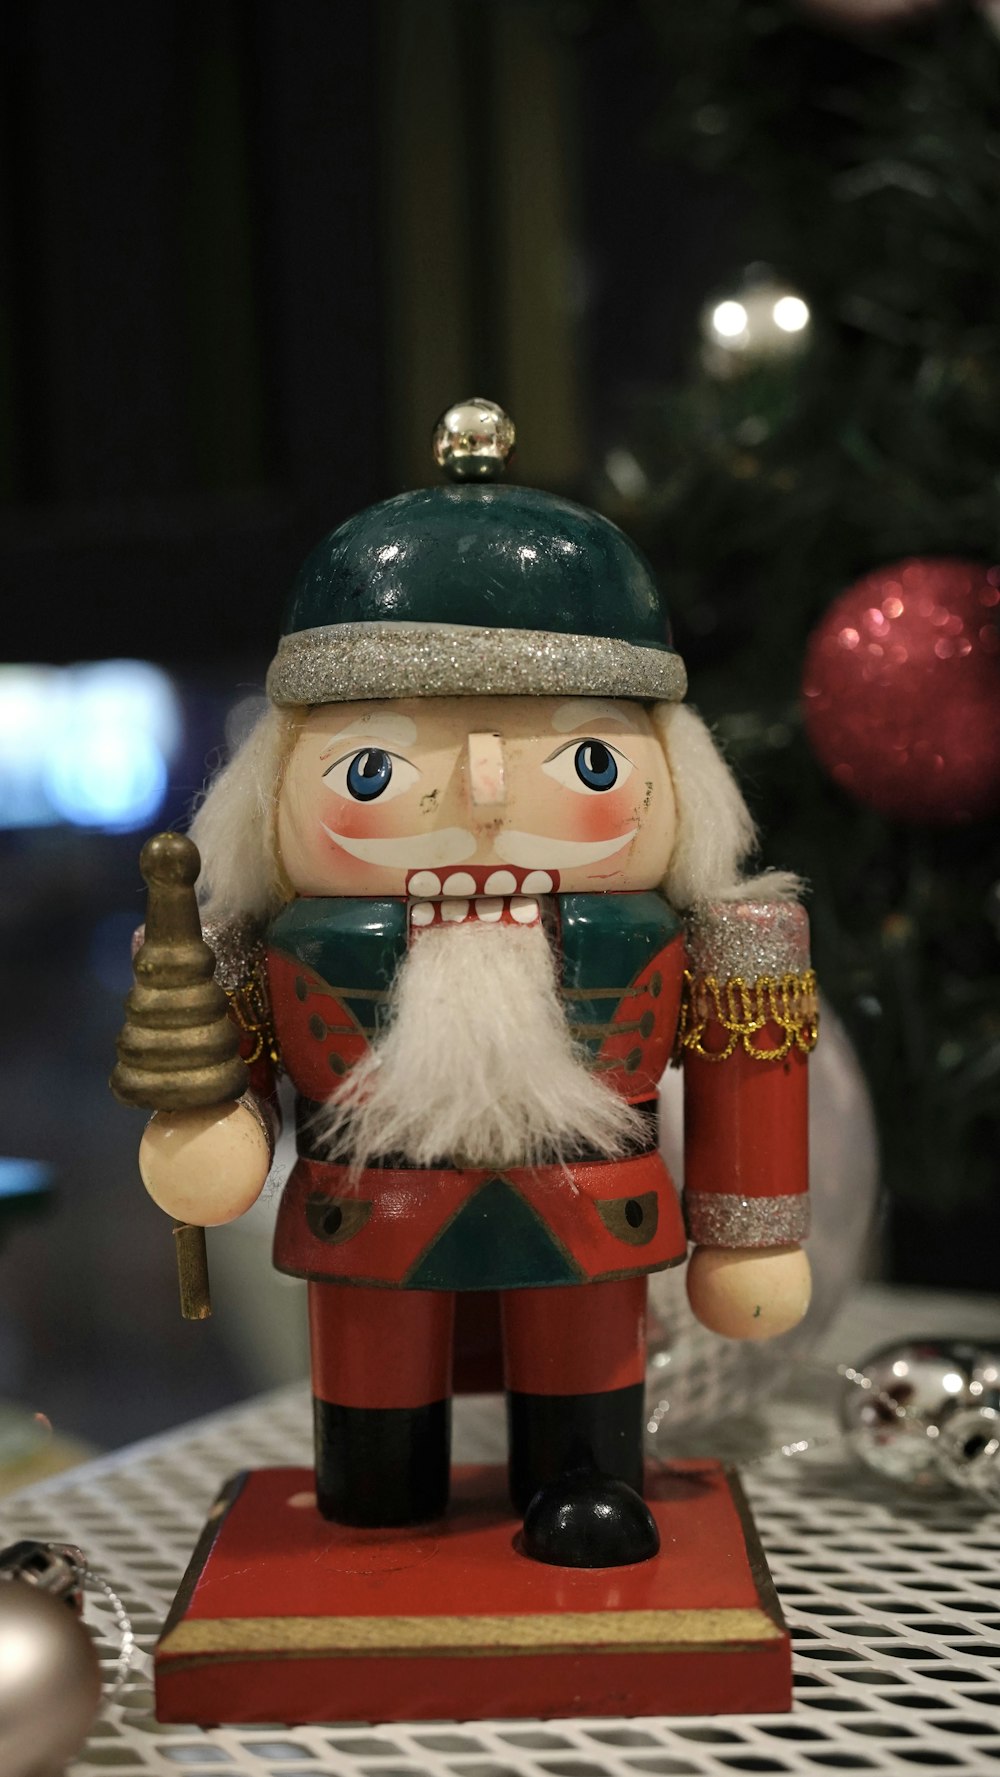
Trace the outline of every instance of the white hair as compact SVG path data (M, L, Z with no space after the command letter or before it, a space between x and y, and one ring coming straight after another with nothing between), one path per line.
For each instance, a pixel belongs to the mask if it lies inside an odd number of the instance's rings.
M678 910L687 910L705 902L724 900L781 900L798 898L802 884L793 873L771 870L745 877L742 866L757 849L757 830L736 781L704 720L688 705L661 702L651 709L651 719L664 749L672 779L677 807L677 835L662 888L665 898Z
M277 795L298 712L269 706L229 761L218 771L199 802L189 830L202 858L198 889L203 918L214 922L244 915L266 921L284 901L275 832Z
M734 778L703 719L687 705L660 702L651 709L651 720L664 748L673 783L678 813L677 838L662 890L670 904L682 911L711 900L795 899L802 885L794 875L776 870L744 877L742 866L756 848L756 829ZM290 893L283 885L275 831L276 800L285 764L304 709L270 707L206 790L189 829L203 860L198 892L204 917L215 921L246 915L263 921L274 914Z

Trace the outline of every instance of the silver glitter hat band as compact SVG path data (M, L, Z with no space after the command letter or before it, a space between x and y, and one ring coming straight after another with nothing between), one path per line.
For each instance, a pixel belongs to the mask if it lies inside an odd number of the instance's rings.
M532 630L395 622L361 622L303 630L283 637L267 678L267 694L276 705L316 704L335 701L464 695L597 695L660 701L681 701L688 683L683 662L677 653L615 639Z

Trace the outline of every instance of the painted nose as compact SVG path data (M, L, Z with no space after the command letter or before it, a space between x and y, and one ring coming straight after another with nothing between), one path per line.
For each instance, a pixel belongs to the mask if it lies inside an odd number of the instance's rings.
M466 773L469 801L473 818L488 819L506 805L506 783L503 745L500 736L494 733L471 733L467 739Z

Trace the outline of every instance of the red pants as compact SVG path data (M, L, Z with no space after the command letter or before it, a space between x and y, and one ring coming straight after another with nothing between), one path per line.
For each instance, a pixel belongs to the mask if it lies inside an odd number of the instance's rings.
M313 1283L309 1286L318 1505L325 1516L346 1523L374 1527L426 1522L442 1514L448 1497L451 1392L456 1299L454 1293ZM646 1278L642 1276L589 1284L512 1290L500 1296L509 1439L509 1489L513 1504L522 1513L539 1488L582 1462L641 1491Z
M309 1283L309 1299L313 1392L317 1399L348 1408L413 1408L450 1397L455 1296L448 1292ZM643 1382L645 1362L646 1276L597 1283L510 1291L501 1296L505 1388L517 1394L560 1396L604 1393Z

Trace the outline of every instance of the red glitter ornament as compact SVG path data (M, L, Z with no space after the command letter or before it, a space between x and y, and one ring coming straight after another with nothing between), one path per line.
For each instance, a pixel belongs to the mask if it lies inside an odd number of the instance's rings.
M813 632L807 646L802 686L805 727L816 755L837 783L859 800L891 818L917 822L959 823L984 817L1000 807L1000 569L957 558L911 558L878 568L841 594Z

